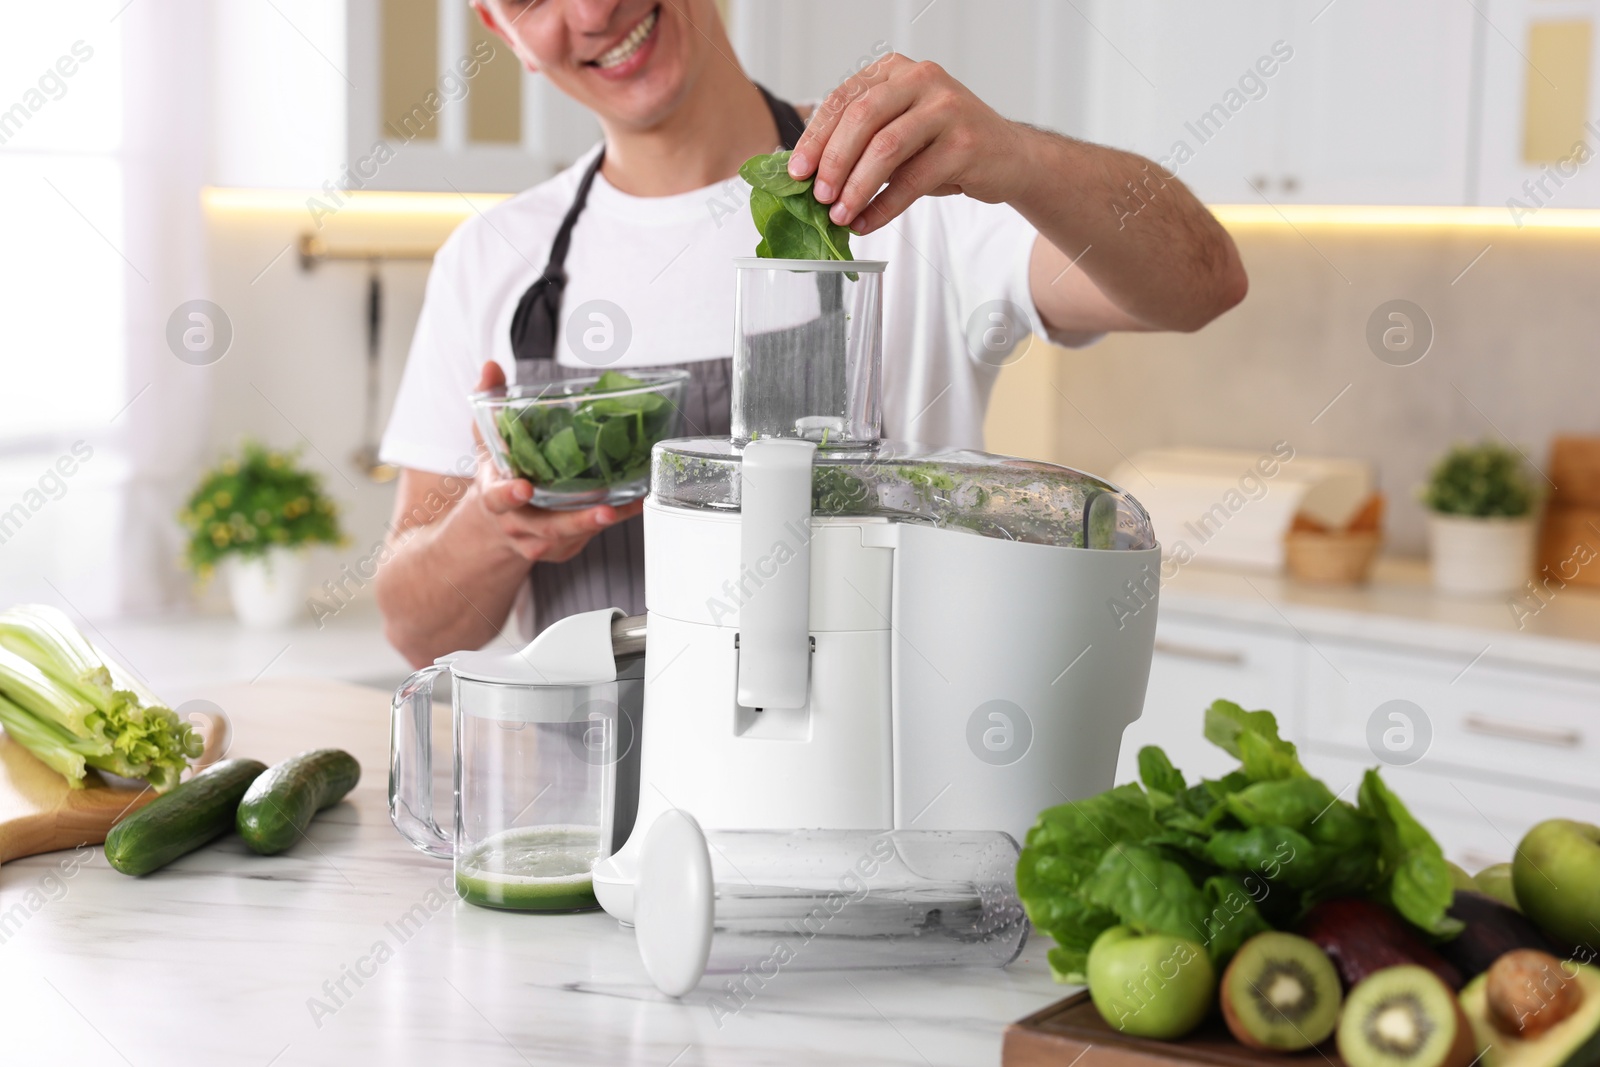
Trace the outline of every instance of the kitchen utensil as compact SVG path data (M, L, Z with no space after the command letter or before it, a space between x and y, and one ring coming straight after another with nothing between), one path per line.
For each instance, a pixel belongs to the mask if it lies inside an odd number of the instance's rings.
M1342 1066L1342 1061L1331 1050L1320 1055L1275 1053L1248 1049L1232 1037L1216 1013L1192 1033L1178 1040L1158 1040L1127 1035L1103 1020L1085 990L1055 1003L1007 1027L1002 1044L1001 1067L1050 1067L1078 1063L1080 1067L1293 1067L1313 1061Z
M687 371L630 371L628 377L643 384L625 388L609 388L600 376L559 378L533 384L503 386L471 395L474 415L493 462L503 474L528 478L533 484L532 506L560 510L628 503L645 495L649 488L649 451L654 444L679 432L682 395L689 376Z
M612 624L619 612L607 610L576 615L552 624L525 648L508 652L463 652L446 656L410 676L395 693L392 706L390 813L396 828L423 853L452 859L459 896L483 906L527 911L572 911L595 907L589 874L593 863L611 854L616 831L628 831L631 812L618 819L618 794L619 766L630 753L637 719L642 661L634 659L620 675L613 654ZM432 801L431 707L434 681L447 670L453 685L453 829L443 829L435 819Z
M366 336L365 381L362 424L362 442L352 456L352 460L369 479L380 484L390 482L399 475L398 467L381 461L378 456L377 427L381 362L381 334L383 295L381 260L373 259L368 262L369 271L366 316Z
M1018 845L1010 836L997 831L741 830L703 832L691 814L674 809L661 814L645 837L637 889L636 936L645 967L656 987L674 997L689 992L705 974L752 972L767 980L780 971L960 965L1003 967L1018 956L1030 928L1013 884Z
M124 816L156 798L157 794L142 783L113 782L91 771L85 788L72 789L62 776L0 730L0 864L26 856L103 842L111 827ZM189 717L205 734L205 747L192 766L199 771L226 753L231 732L226 715L219 711L191 712Z
M734 374L737 398L731 439L667 440L654 449L645 538L648 628L638 825L648 827L670 806L692 811L707 829L981 830L1023 835L1041 809L1110 787L1123 730L1141 711L1154 638L1160 558L1148 517L1138 503L1109 482L1068 468L963 450L928 450L879 440L876 289L884 264L741 260ZM632 922L642 833L594 869L596 895L610 914Z

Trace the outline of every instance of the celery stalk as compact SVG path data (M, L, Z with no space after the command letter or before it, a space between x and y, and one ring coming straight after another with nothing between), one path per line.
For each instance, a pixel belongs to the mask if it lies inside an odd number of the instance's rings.
M0 725L8 735L48 766L66 778L71 789L83 788L86 771L85 757L71 748L72 738L51 722L39 719L12 701L0 695Z
M91 766L125 777L144 779L162 793L176 785L189 760L199 755L203 743L197 732L119 665L107 659L57 610L43 605L23 605L0 613L0 694L70 736L70 748Z

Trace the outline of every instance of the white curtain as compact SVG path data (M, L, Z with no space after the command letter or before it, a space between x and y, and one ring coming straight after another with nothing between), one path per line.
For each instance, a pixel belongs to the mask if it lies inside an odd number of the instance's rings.
M126 305L126 379L131 404L117 421L116 449L127 460L129 475L122 495L116 567L117 613L138 613L166 607L183 598L189 578L176 567L183 540L174 518L201 465L208 433L212 367L182 362L168 344L168 322L181 303L206 297L205 234L200 199L210 160L210 5L200 0L132 2L119 17L124 32L124 165L127 253L149 279L130 283Z

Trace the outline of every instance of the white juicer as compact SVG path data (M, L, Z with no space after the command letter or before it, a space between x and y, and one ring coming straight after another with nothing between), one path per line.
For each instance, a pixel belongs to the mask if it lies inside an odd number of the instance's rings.
M629 842L594 868L595 894L608 913L630 923L641 842L661 812L682 808L708 829L886 829L1003 830L1021 839L1041 809L1110 787L1124 728L1141 713L1152 652L1159 552L1144 508L1112 484L1064 467L967 451L922 450L878 440L882 263L740 260L732 439L673 440L656 445L645 513L647 633L637 815Z

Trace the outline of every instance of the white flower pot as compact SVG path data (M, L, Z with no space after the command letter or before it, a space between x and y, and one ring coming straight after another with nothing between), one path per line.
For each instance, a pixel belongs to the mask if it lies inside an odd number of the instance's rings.
M234 613L244 625L255 627L273 628L286 626L300 619L305 611L310 577L310 556L305 550L274 546L262 557L227 556L223 563Z
M1455 516L1434 513L1429 516L1432 576L1435 587L1443 592L1484 596L1509 594L1521 588L1532 571L1537 523L1533 516L1513 518Z

